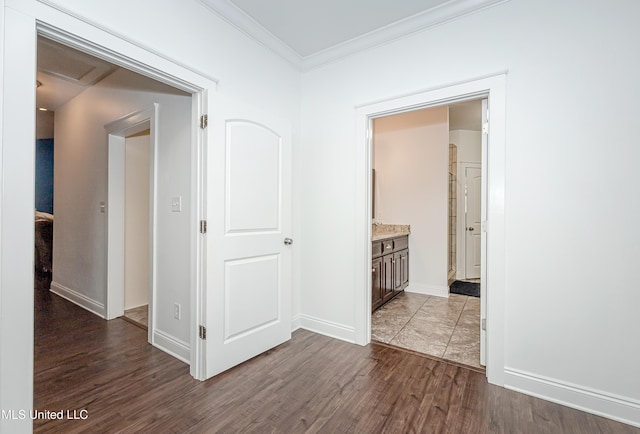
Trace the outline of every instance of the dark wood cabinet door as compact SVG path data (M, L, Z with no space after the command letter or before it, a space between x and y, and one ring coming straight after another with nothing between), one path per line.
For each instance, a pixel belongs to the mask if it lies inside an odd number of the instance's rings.
M380 241L372 241L372 312L390 300L401 292L408 286L409 278L409 273L408 236L404 236Z
M401 252L397 252L393 254L393 291L402 291L402 262Z
M394 258L393 254L382 256L383 282L382 294L383 296L383 302L385 302L392 298L394 294Z
M402 290L408 286L409 276L409 253L408 249L400 252L401 265L400 269L401 273L401 280Z
M382 257L372 259L372 311L378 308L383 302L383 276L382 261Z

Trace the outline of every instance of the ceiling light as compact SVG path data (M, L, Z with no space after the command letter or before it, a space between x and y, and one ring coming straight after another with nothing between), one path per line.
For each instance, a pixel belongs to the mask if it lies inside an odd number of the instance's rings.
M42 107L38 109L41 111L48 111L48 109Z

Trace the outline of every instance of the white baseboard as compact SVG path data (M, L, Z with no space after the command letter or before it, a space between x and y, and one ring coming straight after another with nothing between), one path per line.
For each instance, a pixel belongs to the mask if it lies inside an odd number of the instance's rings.
M301 320L300 315L294 315L291 319L291 330L292 332L301 328Z
M51 281L50 291L67 300L102 318L106 318L106 310L105 305L61 284Z
M449 287L445 286L427 285L415 283L410 283L408 287L404 290L407 292L435 296L449 298Z
M166 333L156 329L153 334L153 345L157 348L190 365L190 346L189 344Z
M626 397L618 396L597 390L531 374L520 370L505 368L505 380L504 387L513 390L573 408L604 417L640 428L640 401Z
M300 324L299 328L301 328L324 335L352 343L355 343L355 328L317 318L308 315L298 314Z

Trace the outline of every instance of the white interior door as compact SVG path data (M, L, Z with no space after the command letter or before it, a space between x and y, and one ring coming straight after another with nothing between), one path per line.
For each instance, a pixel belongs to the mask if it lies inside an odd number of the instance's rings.
M465 184L465 276L467 279L480 278L481 264L481 192L482 184L481 171L480 167L467 166L464 168Z
M219 104L212 118L213 141L210 145L207 212L209 219L207 234L207 259L210 271L207 277L206 308L207 335L206 339L207 377L214 376L291 338L290 301L292 274L291 216L291 126L289 122L274 117L267 113L233 103Z

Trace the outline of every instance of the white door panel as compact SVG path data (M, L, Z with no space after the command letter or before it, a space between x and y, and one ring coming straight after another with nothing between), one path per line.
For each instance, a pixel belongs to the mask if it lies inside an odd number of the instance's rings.
M227 232L278 231L280 224L280 209L281 179L280 166L282 141L280 136L263 125L239 120L230 120L226 125L227 182L226 199L227 208L226 225Z
M481 190L482 186L481 171L480 167L465 167L465 190L466 194L465 198L466 202L465 213L465 276L467 279L476 278L480 278L481 260Z
M207 377L218 374L291 338L290 303L292 264L291 246L284 245L284 239L291 236L291 123L259 110L233 102L217 100L211 116L210 131L213 137L208 154L209 169L207 206L208 228L206 237L208 270L205 313L207 330L206 345Z
M280 269L278 255L267 255L256 257L226 261L225 266L225 319L224 340L225 344L241 338L262 328L267 327L280 320L279 303L281 296L281 286L279 282ZM247 300L252 300L248 304Z

